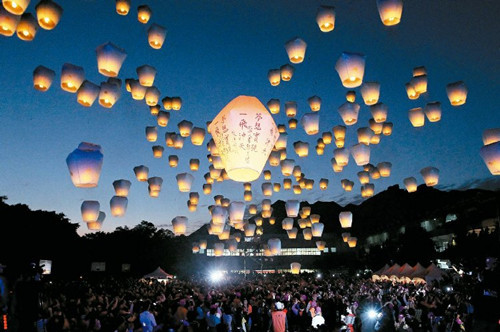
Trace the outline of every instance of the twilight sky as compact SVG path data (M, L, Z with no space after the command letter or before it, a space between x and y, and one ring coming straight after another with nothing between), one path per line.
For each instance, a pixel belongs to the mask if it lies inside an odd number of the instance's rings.
M194 147L187 138L182 150L166 148L162 159L153 158L151 145L165 145L165 131L178 131L177 123L185 119L202 128L231 100L239 95L254 95L265 105L270 98L280 98L282 111L273 117L277 124L286 124L284 101L297 101L298 119L309 110L307 98L315 94L322 98L319 135L307 136L300 125L294 130L288 130L288 156L300 164L307 178L315 179L315 188L297 197L291 190L274 193L271 200L288 199L335 201L342 205L360 200L360 186L356 173L361 170L352 158L342 173L334 173L331 166L334 144L326 146L324 156L316 155L314 148L322 133L343 122L336 109L345 102L345 92L334 66L341 53L345 51L366 54L365 81L381 82L380 101L389 106L388 121L394 123L393 135L382 137L380 144L371 146L371 164L389 160L393 165L391 177L374 180L376 194L394 183L403 186L404 177L414 176L421 185L420 168L433 165L441 171L439 189L451 189L493 178L479 156L483 130L500 127L500 115L496 98L499 94L500 60L500 2L493 0L439 0L405 1L401 24L386 28L380 21L375 0L343 1L258 0L226 1L134 1L127 17L116 14L114 0L57 1L65 10L59 25L52 31L39 29L33 42L0 36L0 82L0 195L8 196L8 204L23 203L33 208L64 213L71 221L81 223L79 234L87 233L87 226L81 221L80 206L83 200L98 200L107 217L101 230L111 231L118 226L134 226L144 219L159 225L168 224L177 214L189 217L189 233L209 221L208 205L213 204L213 196L218 193L234 200L243 200L243 184L230 181L214 184L212 195L202 194L203 176L208 170L206 143ZM133 100L123 86L121 97L112 109L105 109L97 103L87 109L76 102L76 95L61 90L59 83L62 64L70 63L84 67L86 78L97 84L108 79L97 72L96 47L110 40L128 53L118 78L136 78L136 68L147 63L157 68L155 83L163 96L182 96L183 104L181 111L173 111L167 128L159 127L157 143L146 142L144 129L157 123L144 101ZM82 141L101 144L105 160L98 187L90 189L76 188L71 182L65 159ZM296 65L293 79L274 88L267 80L267 71L289 62L283 43L297 35L308 43L305 61ZM201 162L192 190L200 193L198 212L189 212L186 205L188 194L178 192L175 174L189 171L188 161L197 157ZM127 213L123 218L111 217L108 202L114 194L112 181L123 178L132 181ZM442 102L442 120L436 123L427 122L423 128L413 128L408 119L407 111L433 101ZM413 67L425 66L428 73L428 93L415 100L408 99L403 85L411 79ZM141 163L150 167L150 176L162 176L164 181L159 198L149 198L147 184L135 180L133 168ZM57 72L52 87L43 94L32 87L32 72L40 64ZM463 79L469 90L467 104L452 108L446 95L445 85ZM315 20L319 5L335 5L336 21L334 32L320 32ZM346 148L357 143L356 129L367 126L371 115L357 88L357 101L361 106L358 123L347 128ZM146 31L153 22L168 29L166 41L159 51L148 46ZM137 7L146 3L154 10L150 21L146 26L137 21ZM309 158L299 158L293 150L293 142L299 140L310 142ZM261 178L253 183L254 203L262 201ZM356 182L352 193L342 191L340 181L345 178ZM272 182L283 182L280 169L266 165L272 172ZM170 169L167 157L172 154L179 155L179 167ZM326 191L319 191L319 178L329 178L330 184ZM36 0L27 9L34 14Z

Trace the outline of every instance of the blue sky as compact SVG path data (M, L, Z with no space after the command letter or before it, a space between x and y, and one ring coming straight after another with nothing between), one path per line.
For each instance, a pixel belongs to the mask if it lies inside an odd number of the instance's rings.
M388 121L394 122L394 132L371 149L371 163L390 161L393 165L392 176L373 181L377 193L394 184L402 185L404 177L415 176L421 185L420 169L427 166L440 168L440 187L450 189L492 178L479 155L483 129L500 127L500 114L496 97L499 93L498 79L500 72L498 1L405 1L401 23L393 27L384 27L379 18L375 1L339 1L329 2L307 1L148 1L154 15L146 26L136 20L138 2L132 1L131 12L126 17L116 14L113 1L87 1L58 2L65 8L61 21L53 31L39 30L33 42L0 36L0 78L3 87L0 92L0 194L8 196L10 204L23 203L33 208L61 212L73 221L81 223L80 234L87 231L79 213L82 200L98 200L107 216L102 229L109 232L118 226L133 226L145 219L159 225L168 224L177 215L188 215L190 232L209 221L207 206L213 203L213 195L221 194L234 200L243 200L243 185L232 181L215 184L212 196L202 195L203 176L208 169L206 146L196 147L187 140L182 151L166 148L162 159L153 159L151 145L164 143L164 132L177 130L177 123L186 119L203 128L230 100L239 95L254 95L265 104L271 98L281 99L282 112L274 117L277 124L285 124L287 119L283 111L285 101L295 100L298 104L298 119L309 110L306 99L316 94L323 100L320 115L320 134L343 122L336 109L345 102L345 93L334 67L339 56L346 51L366 54L365 81L381 82L381 101L389 106ZM66 62L84 67L87 79L97 84L107 79L98 73L95 48L108 41L122 47L128 54L118 78L136 77L135 68L148 63L158 69L155 84L164 96L182 96L183 106L179 112L172 111L169 126L159 129L158 143L145 141L144 128L156 124L144 101L135 101L123 88L121 98L112 109L105 109L97 104L90 108L84 108L76 102L76 95L60 90L59 83L61 67ZM352 159L342 173L333 173L330 162L334 145L327 145L323 156L317 156L313 148L320 135L307 136L300 125L288 134L288 155L299 163L306 176L316 181L314 190L303 192L299 199L343 202L358 201L360 187L356 174L360 169ZM104 163L98 188L90 189L75 188L71 182L65 159L83 141L99 144L103 147ZM300 37L308 43L305 62L294 66L296 70L291 81L272 88L267 79L267 71L289 62L283 43L296 36ZM189 212L186 205L188 194L177 191L175 175L189 170L188 163L191 158L201 159L200 171L196 172L193 190L200 192L200 204L197 213ZM412 128L406 111L439 100L443 107L442 121L435 123L428 123L422 128ZM114 194L112 181L123 178L132 181L127 214L120 219L109 214L109 201ZM412 68L425 65L428 72L428 93L413 101L407 98L404 85L412 76ZM158 199L148 197L147 184L136 182L132 168L142 163L150 168L150 175L164 177L163 189ZM32 88L32 70L41 64L56 71L56 78L49 91L42 93ZM330 33L321 33L314 20L319 5L333 5L336 9L336 28ZM469 90L467 104L453 108L446 97L445 84L464 80ZM167 27L168 34L163 49L155 50L147 45L146 30L152 22ZM361 107L358 123L347 130L347 148L356 143L356 129L368 125L369 108L362 102L358 87L358 101ZM297 140L310 142L309 158L298 158L290 147ZM344 177L355 181L352 193L344 193L339 183ZM253 184L254 204L262 201L260 178ZM272 195L271 200L297 198L290 190ZM180 160L178 168L169 168L167 158L168 154L177 154ZM273 174L272 182L283 182L280 169L266 166ZM321 177L330 179L329 189L321 192L317 185ZM34 1L27 10L34 13Z

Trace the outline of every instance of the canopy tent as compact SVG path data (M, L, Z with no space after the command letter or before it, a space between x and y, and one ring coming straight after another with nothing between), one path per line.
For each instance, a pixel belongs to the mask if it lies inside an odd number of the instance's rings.
M446 273L441 269L438 267L433 263L426 269L425 281L428 283L429 283L435 280L441 280Z
M156 269L152 272L143 276L144 279L152 279L163 280L172 279L174 276L170 274L169 274L159 267L156 268L158 269Z
M386 264L385 266L374 273L372 277L373 281L388 279L396 281L405 282L426 282L428 283L433 281L442 279L446 273L434 264L433 263L426 268L419 263L412 267L412 266L407 263L402 266L395 264L390 267Z

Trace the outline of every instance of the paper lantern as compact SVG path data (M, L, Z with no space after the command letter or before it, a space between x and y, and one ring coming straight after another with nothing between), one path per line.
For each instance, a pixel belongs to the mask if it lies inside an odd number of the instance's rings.
M413 127L420 127L424 126L425 122L425 115L422 109L423 108L417 107L419 108L413 108L408 111L408 113L409 119Z
M301 229L305 229L307 227L308 221L306 218L302 218L298 220L298 224L300 228Z
M293 170L292 175L297 178L300 178L302 175L301 167L298 165L297 165L293 167Z
M352 191L353 185L354 187L354 182L351 181L347 179L343 179L342 181L341 179L341 184L343 189L348 192Z
M413 100L418 99L420 95L416 90L414 86L410 83L406 83L405 86L408 98L411 100Z
M439 178L439 169L438 169L434 167L426 167L420 170L420 172L427 186L434 186L438 184Z
M414 77L418 76L427 75L427 71L425 67L426 66L420 66L418 67L414 67L413 70L413 75Z
M253 237L255 235L256 227L258 227L254 224L246 224L244 227L244 233L246 237Z
M285 104L285 112L287 116L288 117L292 118L296 116L297 112L297 103L294 101L287 101Z
M97 85L89 81L85 80L81 85L77 92L77 102L83 106L87 107L91 107L99 95L100 93L100 87Z
M191 129L191 140L192 144L196 146L200 146L203 144L205 137L205 131L203 128L195 127Z
M451 83L446 86L446 91L450 102L452 106L459 106L465 104L467 96L468 90L464 82L463 81L459 81L457 82Z
M278 139L275 144L275 149L277 150L286 149L287 145L287 141L288 135L287 133L280 133Z
M336 162L339 166L343 167L347 165L349 160L349 150L345 148L335 148L333 152L334 158Z
M193 123L189 121L185 120L182 120L182 121L178 123L178 128L181 136L184 137L189 137L191 133L191 131L193 127Z
M181 109L182 105L182 99L179 97L172 97L172 110L176 110L177 111Z
M140 85L144 86L145 87L152 87L154 83L155 77L157 73L157 71L155 67L148 65L142 65L136 69L137 74Z
M3 7L9 12L15 15L21 15L24 13L28 6L30 2L30 0L2 0Z
M382 123L386 121L387 117L388 109L387 105L384 104L379 102L371 106L370 109L372 115L375 122L380 123Z
M407 177L409 178L405 178L404 181L403 181L406 188L409 193L417 191L417 180L413 177Z
M79 88L83 82L85 77L83 68L78 66L73 65L68 63L65 63L62 68L61 77L61 88L68 92L75 93Z
M192 184L194 180L194 176L188 173L181 173L177 175L176 174L176 178L178 186L180 192L189 192L191 189Z
M377 144L380 142L381 136L379 135L373 135L370 140L370 144L376 145Z
M483 138L483 144L486 145L487 145L500 141L500 128L493 128L491 129L487 129L483 131L482 140Z
M262 188L262 192L264 196L272 196L272 191L273 193L272 187L272 183L268 182L264 182L261 187Z
M355 237L349 237L348 241L347 242L349 247L352 248L356 247L357 243L357 238Z
M378 123L372 118L370 119L369 120L369 126L371 130L372 130L375 135L378 135L382 133L383 129L384 123Z
M361 184L364 184L369 183L370 179L370 173L367 171L361 171L357 173L358 177L359 180Z
M96 51L98 67L98 71L103 75L109 77L117 77L124 61L128 54L122 49L118 47L110 42L97 46Z
M245 207L245 203L238 201L234 201L230 203L229 208L229 218L231 222L236 223L242 222L244 217Z
M306 157L308 156L309 148L309 143L300 141L296 141L298 142L294 142L293 146L294 146L295 153L300 157ZM285 175L284 173L283 175Z
M116 0L116 12L120 15L124 16L128 14L130 10L130 0Z
M165 134L165 138L166 146L169 147L173 147L174 145L174 139L176 135L176 133L174 132L166 132ZM165 122L170 118L170 114L168 112L164 112L168 114L161 113L157 114L163 117L162 118L160 121L157 122L161 122L162 126L165 126Z
M110 201L110 208L112 216L117 217L121 217L125 215L128 203L128 199L126 197L118 196L113 196L111 200Z
M372 197L374 193L374 184L370 183L368 183L366 184L361 186L361 196L364 198Z
M292 183L291 179L284 179L283 182L283 189L286 190L290 190L292 187Z
M357 123L358 116L360 108L360 104L354 103L346 102L338 108L338 111L342 119L346 125L353 125Z
M380 83L376 82L364 82L360 89L362 97L365 103L365 104L369 106L374 105L378 102L380 94Z
M381 176L384 177L389 177L391 173L392 165L392 163L388 162L382 162L376 165L378 166L376 167L379 171Z
M387 122L383 124L382 133L386 136L388 136L392 134L393 124L394 123L388 122Z
M341 234L341 236L343 240L343 242L347 243L350 237L350 233L349 232L345 232Z
M272 86L277 86L279 85L281 80L280 71L279 69L271 69L270 71L269 69L267 76L269 81Z
M147 141L151 142L155 142L157 139L157 127L149 126L147 126L145 130L146 136Z
M369 163L364 165L363 166L363 170L369 172L371 172L374 167L375 169L375 166Z
M329 180L324 178L322 178L321 180L320 178L320 182L319 184L320 190L326 190L328 187Z
M93 222L87 222L87 226L89 230L96 230L96 231L100 230L104 221L106 217L106 215L104 212L100 211L97 220Z
M307 44L301 39L297 37L293 39L292 39L285 43L285 48L289 58L290 62L295 63L295 64L302 63L305 57L306 47L307 49Z
M281 161L280 158L280 152L278 151L272 151L269 156L269 157L268 161L270 166L274 167L279 166Z
M411 84L419 96L422 94L427 92L427 75L422 75L420 76L416 76L411 79L409 83Z
M255 215L257 212L257 205L253 204L250 204L248 209L248 213L251 215Z
M282 220L282 229L288 231L292 229L293 227L294 222L293 218L291 218L287 217Z
M168 124L170 117L170 113L165 111L159 111L158 115L157 116L157 124L162 127L166 127ZM166 140L167 138L167 134L171 134L170 133L166 133ZM173 139L172 141L172 147L173 145ZM168 147L168 144L167 145Z
M190 159L189 164L190 170L193 171L197 171L199 169L199 165L200 163L199 159Z
M374 135L374 131L367 127L360 127L362 128L358 128L357 131L358 143L369 145L371 141L371 139Z
M144 24L148 23L149 20L152 14L152 11L149 6L145 5L140 5L137 10L138 12L138 20L139 22Z
M329 32L334 30L335 26L335 11L333 6L320 6L318 9L316 17L316 21L318 25L320 30L323 32Z
M111 108L116 102L119 98L121 93L120 88L117 84L105 82L102 82L100 86L99 97L99 104L104 107L107 108Z
M268 246L271 251L272 255L281 255L281 240L278 238L272 238L268 239Z
M281 171L283 176L291 176L292 174L295 163L296 162L292 159L284 159L286 160L282 160L280 164L281 166Z
M113 186L115 191L115 195L117 196L126 197L128 196L131 185L131 182L127 180L123 179L121 179L113 182Z
M192 252L194 253L198 253L200 251L200 247L198 243L197 242L193 242L192 247Z
M287 230L287 234L289 239L295 239L297 238L298 230L297 228L293 227L291 229Z
M179 159L177 155L169 155L168 158L168 162L170 167L174 168L178 166L178 163Z
M201 250L205 250L207 247L207 240L203 240L205 239L199 241L199 246Z
M296 129L297 127L297 123L299 122L295 119L293 118L288 121L289 129Z
M235 240L230 240L227 242L228 246L228 250L231 252L236 252L237 250L237 241Z
M259 216L257 216L254 220L256 226L262 226L263 224L263 218Z
M313 234L312 236L312 232L310 228L304 228L303 230L303 234L304 240L308 241L311 240L312 240Z
M67 164L73 184L77 187L84 188L96 187L98 183L103 161L103 156L101 146L93 143L81 142L76 150L70 153L66 159Z
M164 150L163 146L157 145L153 146L152 145L153 157L156 158L161 158L163 154Z
M309 219L311 224L316 224L320 222L320 220L321 216L318 214L310 214Z
M347 102L354 103L356 100L356 92L352 90L348 91L347 91L345 96L347 101Z
M273 114L278 114L280 110L280 100L278 99L270 99L267 103L267 107L268 107L270 112Z
M137 180L143 182L147 181L148 178L149 168L143 165L139 165L141 166L137 166L133 169L136 176Z
M280 70L281 80L286 81L290 81L294 73L295 69L294 67L288 64L287 64L280 66Z
M313 223L311 227L312 236L315 237L321 237L323 233L324 228L324 224L322 223Z
M299 195L302 193L302 188L298 185L293 185L293 190L294 194Z
M151 177L146 181L148 182L150 195L152 197L158 197L160 190L161 192L161 188L163 181L164 180L160 177Z
M211 212L212 220L213 223L218 225L223 224L225 224L228 217L228 213L227 209L221 206L217 205L215 206L214 206Z
M365 65L365 56L361 54L355 53L344 52L339 58L336 63L335 68L339 75L341 81L344 87L349 88L353 88L357 87L361 85L363 80Z
M500 140L483 146L480 150L480 155L492 175L500 175Z
M173 145L174 149L182 149L184 142L184 138L182 136L175 134L173 137Z
M278 129L279 133L286 133L286 126L282 124L280 124L279 126L278 124Z
M294 262L290 264L291 268L290 266L291 270L291 273L294 274L300 274L301 264L296 262Z
M344 211L339 214L339 220L342 228L350 228L352 225L352 218L353 220L352 212L348 211Z
M217 147L220 152L224 167L231 179L242 182L248 181L252 181L258 178L279 135L277 128L271 115L258 99L254 97L240 96L230 101L212 122L209 128L209 132L211 132ZM241 143L245 148L239 147ZM250 138L252 142L248 143Z
M396 25L400 22L403 8L403 0L377 0L377 5L379 13L382 23L386 26L391 26Z
M303 115L301 119L301 123L304 128L305 132L309 135L314 135L318 133L319 131L319 114L317 113L307 113Z
M316 241L316 246L318 250L322 251L324 250L326 246L326 242L324 241Z
M333 127L332 131L333 131L334 136L336 140L343 140L345 139L346 131L346 127L341 125L336 125L338 126Z
M372 179L379 179L381 176L381 174L378 168L379 167L373 167L369 172Z
M43 92L47 91L50 87L52 83L55 76L55 72L52 70L43 66L39 66L34 70L33 75L33 84L35 89Z
M216 242L218 243L214 243L214 256L217 257L222 257L224 254L224 243L220 242Z
M149 106L150 110L150 114L154 116L159 114L160 110L160 106L159 105L155 105L153 106Z
M293 218L297 217L299 212L300 206L300 202L297 200L287 200L285 204L285 206L286 212L288 217Z
M210 184L203 184L203 190L204 194L208 195L209 194L211 193L212 189L212 185Z
M332 138L332 133L328 132L324 132L323 134L322 132L322 139L324 144L327 145L331 144L332 140L333 136Z
M244 200L247 201L251 201L253 196L252 195L252 191L244 191Z
M11 13L5 10L3 6L0 6L0 35L1 35L9 37L13 35L16 31L17 26L20 20L20 16Z
M263 173L265 181L266 180L271 180L271 172L269 170L265 170Z
M180 235L184 235L186 233L188 218L184 216L178 216L172 219L172 221L173 231L176 236Z
M149 28L147 32L148 34L148 42L150 46L154 49L160 49L162 46L165 40L167 33L167 32L166 28L155 23L149 27Z
M340 166L335 158L332 158L331 161L332 168L335 173L337 173L342 172L343 168L343 166Z
M145 100L147 105L152 106L156 105L158 102L161 94L157 87L151 86L152 87L147 87L145 95Z
M262 210L265 211L270 211L271 209L271 200L269 199L263 199L261 205Z
M81 210L82 220L85 222L94 222L98 219L99 215L99 213L100 205L98 201L83 201L81 205Z

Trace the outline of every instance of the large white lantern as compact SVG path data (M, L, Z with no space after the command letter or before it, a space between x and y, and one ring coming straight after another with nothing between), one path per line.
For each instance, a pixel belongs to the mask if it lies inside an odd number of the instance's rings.
M278 130L271 115L264 106L257 98L248 96L239 96L226 105L220 113L215 118L209 126L209 131L212 135L223 162L226 171L231 179L242 182L252 181L258 178L279 135Z
M84 142L79 144L78 148L68 155L66 161L73 184L77 187L85 188L96 187L98 183L103 162L103 156L100 145Z
M356 103L346 102L338 108L338 111L342 119L346 125L353 125L357 123L358 116L360 108L360 105ZM339 139L335 133L334 131L335 139ZM344 138L345 136L345 130L344 132Z
M300 202L297 200L287 200L285 206L286 212L288 217L293 218L297 217L299 213L300 206Z
M362 84L363 80L365 65L365 56L361 54L355 53L344 52L339 58L336 63L335 68L339 75L341 81L344 87L349 88L354 88L359 86Z
M148 180L149 169L147 166L141 165L140 166L136 166L133 170L135 174L138 181L144 182Z
M342 228L350 228L352 225L352 218L353 220L352 212L348 211L344 211L339 214L339 220Z
M166 28L155 23L156 24L152 24L148 30L148 41L150 46L154 49L161 49L167 34L167 32Z
M97 46L96 51L98 67L98 71L103 75L109 77L117 77L124 61L128 54L122 49L115 45L110 42Z
M320 6L318 9L316 17L316 21L320 30L323 32L329 32L334 30L335 26L335 11L333 6Z
M117 196L126 197L128 196L131 185L131 183L129 180L121 179L113 182L113 186L115 191L115 195Z
M324 228L324 224L322 223L313 223L311 227L311 229L313 237L321 237L323 233Z
M110 108L114 105L121 95L120 86L114 83L104 82L102 82L100 86L99 97L99 104L104 107L106 108Z
M116 217L120 217L124 216L127 208L128 202L128 201L127 197L115 196L114 195L110 201L110 208L112 216Z
M483 144L486 145L487 145L500 141L500 128L490 128L492 129L487 129L483 131L482 140L483 138Z
M178 216L172 219L173 231L175 235L183 235L186 233L187 225L188 218L184 216Z
M142 86L146 87L150 87L153 86L155 78L157 71L155 67L148 65L143 65L139 67L138 66L136 70L138 77L139 82Z
M38 23L43 29L47 30L51 30L55 28L59 22L63 12L63 8L52 0L41 0L36 6L35 8L37 16Z
M492 175L500 175L500 142L498 141L483 146L480 150L480 154L482 158L489 170Z
M355 161L358 166L362 166L369 163L370 159L370 147L367 145L360 143L357 144L351 147L351 153Z
M403 8L403 0L377 0L377 5L381 21L386 26L391 26L396 25L400 22Z
M426 167L420 170L420 172L427 186L434 186L438 184L439 180L439 169L438 169L434 167Z
M97 201L83 201L81 207L82 220L85 222L94 222L98 219L99 215L100 203Z
M189 192L191 189L192 184L194 180L194 176L188 173L181 173L177 175L176 174L176 178L178 186L180 192Z
M290 62L295 63L295 64L302 63L305 57L305 54L307 46L306 42L301 39L297 37L285 43L285 48L289 58Z

